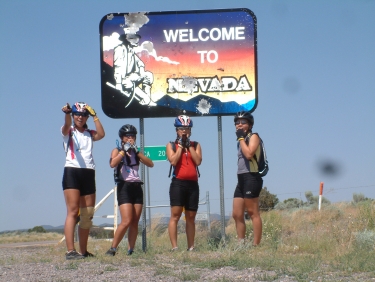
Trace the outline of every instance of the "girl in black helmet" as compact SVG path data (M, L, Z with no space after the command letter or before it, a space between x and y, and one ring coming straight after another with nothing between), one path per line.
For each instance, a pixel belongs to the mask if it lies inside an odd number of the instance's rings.
M119 133L118 133L121 140L121 148L116 148L111 151L110 165L113 169L120 165L119 172L119 179L117 180L117 199L121 217L121 223L119 224L113 239L111 247L105 254L113 256L116 254L117 248L129 227L128 238L128 255L132 255L138 233L138 224L142 212L143 202L143 194L142 183L138 174L139 166L139 161L149 167L153 167L153 162L142 153L138 149L135 142L137 131L133 125L127 124L120 128Z
M190 141L191 131L193 124L192 120L187 115L180 115L175 120L174 125L176 129L177 137L174 143L168 143L166 147L167 156L169 161L174 168L173 176L169 191L170 197L171 215L168 228L170 239L172 246L172 250L177 250L177 225L182 213L183 209L185 210L186 227L186 231L188 251L194 250L195 226L195 219L198 208L199 196L199 191L197 167L201 164L202 156L201 147L199 143Z
M235 221L238 240L242 241L245 239L246 229L244 218L245 209L252 220L254 237L253 245L257 245L260 243L262 234L262 222L259 209L259 196L263 183L261 176L254 169L250 164L251 161L260 149L260 137L256 134L251 134L254 121L253 116L248 112L238 112L234 118L235 125L238 144L238 167L237 172L238 182L234 193L233 206L233 217Z

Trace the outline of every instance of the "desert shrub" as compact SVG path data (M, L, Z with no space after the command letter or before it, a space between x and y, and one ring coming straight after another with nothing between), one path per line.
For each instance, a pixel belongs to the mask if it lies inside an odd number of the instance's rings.
M96 239L107 239L112 238L114 237L114 233L113 230L105 230L102 228L91 228L90 231L90 236Z
M28 233L34 232L39 233L46 233L46 230L41 226L36 226L31 229L28 229Z
M360 193L359 194L355 193L353 193L353 203L359 203L365 201L372 201L372 199L365 197L364 194Z
M299 208L303 206L304 204L302 200L295 198L290 198L283 201L284 202L279 202L274 208L277 210L284 210L288 209Z
M306 204L309 205L317 205L319 201L319 196L313 196L313 193L311 191L307 191L306 193L305 191L305 196L307 201ZM330 204L330 201L324 197L322 197L322 204Z
M360 222L363 226L363 229L371 230L375 230L375 201L365 201L358 203L357 206L359 209L359 218L358 218Z
M276 211L270 211L262 215L263 226L262 231L262 243L268 246L270 246L274 248L277 248L281 240L282 232L282 217L280 213Z
M373 231L366 230L364 231L355 233L355 239L354 244L356 248L358 248L370 250L375 250L375 232Z
M274 208L276 204L280 201L279 200L275 194L271 194L267 189L267 187L265 187L261 190L259 198L259 205L261 210L270 210Z

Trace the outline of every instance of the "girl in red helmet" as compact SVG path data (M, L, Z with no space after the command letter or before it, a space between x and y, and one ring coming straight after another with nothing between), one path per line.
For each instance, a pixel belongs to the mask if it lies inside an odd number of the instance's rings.
M193 123L191 119L185 115L181 115L175 118L174 125L176 129L177 137L175 142L168 143L166 147L167 156L169 161L174 168L169 194L170 194L171 215L168 227L169 235L172 246L172 250L177 250L177 226L183 210L184 210L186 221L186 231L188 252L194 250L195 226L195 219L198 208L199 196L199 191L197 167L202 163L202 153L200 144L190 140Z
M66 259L81 259L93 255L87 251L87 244L92 218L94 212L96 187L95 180L95 164L92 153L92 147L93 141L98 141L104 137L105 133L102 125L94 110L88 105L82 102L77 102L71 107L67 104L61 108L65 115L65 123L61 128L64 144L66 151L66 158L62 183L67 210L67 214L64 229L65 237L67 248ZM78 216L80 214L79 235L80 254L75 250L74 243L74 231ZM91 114L96 130L87 130L87 120Z

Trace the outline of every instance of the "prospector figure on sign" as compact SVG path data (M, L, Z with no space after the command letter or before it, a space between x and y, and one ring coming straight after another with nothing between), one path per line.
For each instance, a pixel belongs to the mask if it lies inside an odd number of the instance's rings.
M134 51L134 48L138 46L138 43L141 36L127 28L124 28L125 33L118 38L122 43L114 48L114 76L116 83L116 89L126 96L130 98L129 102L127 103L126 107L131 103L134 98L142 105L155 105L151 100L151 89L154 78L152 73L148 71L145 71L145 64L137 55Z

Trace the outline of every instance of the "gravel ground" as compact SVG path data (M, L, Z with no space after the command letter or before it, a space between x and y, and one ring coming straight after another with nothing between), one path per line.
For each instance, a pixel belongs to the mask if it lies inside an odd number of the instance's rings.
M225 267L213 270L198 268L192 268L188 265L174 264L161 256L150 266L150 263L142 263L141 259L136 259L133 257L93 258L77 261L66 261L64 256L51 255L51 247L45 246L17 247L0 248L0 281L117 281L282 281L286 282L293 281L302 281L295 278L286 276L280 276L272 271L266 271L254 268L250 268L242 270L237 270L232 267ZM371 272L348 277L335 274L327 274L313 281L375 281L375 275Z

